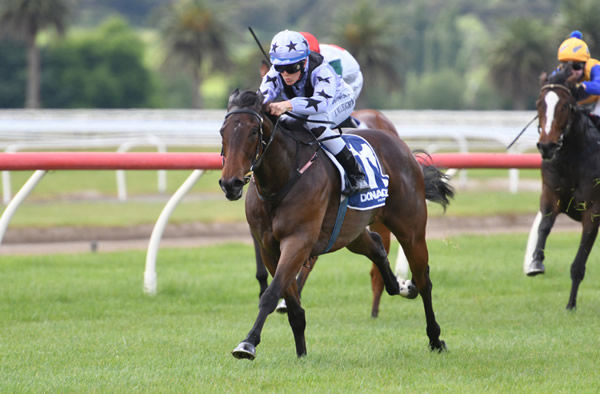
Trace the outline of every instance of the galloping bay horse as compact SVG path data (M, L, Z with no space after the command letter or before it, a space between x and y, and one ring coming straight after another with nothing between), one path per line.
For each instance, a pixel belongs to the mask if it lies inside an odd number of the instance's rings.
M262 94L253 91L235 92L229 98L228 111L220 131L222 138L223 170L219 183L229 201L241 198L244 186L250 181L245 200L246 214L252 236L257 241L262 259L273 279L260 298L258 315L248 335L231 353L237 358L254 359L266 318L275 310L279 298L283 296L287 304L288 320L292 330L298 357L306 355L305 333L305 310L301 307L296 280L296 275L305 261L314 256L346 247L351 251L367 256L378 268L383 278L386 291L391 295L401 294L401 288L389 265L386 252L378 233L367 231L367 226L373 223L382 223L394 234L404 249L412 274L412 283L403 290L403 295L413 299L420 293L423 302L430 349L440 351L445 350L445 343L440 338L440 328L436 320L432 304L432 286L429 275L428 253L425 235L427 212L423 171L408 147L399 139L377 130L358 130L354 133L365 139L374 149L385 173L389 176L388 197L384 206L369 210L348 210L334 243L330 238L337 220L340 197L341 180L333 163L327 159L312 135L301 130L289 131L265 113ZM441 179L443 175L438 171L439 184L445 185L440 190L439 200L446 199L447 186Z
M391 121L379 111L371 109L363 109L352 112L352 116L362 123L360 127L372 129L376 129L387 132L392 136L399 138L395 127ZM383 279L379 273L377 267L373 264L370 271L371 285L373 295L371 309L371 317L377 317L379 312L379 306L384 287ZM259 284L260 289L259 296L265 291L268 285L268 273L261 259L259 249L258 243L254 242L256 262L256 278ZM297 277L298 292L301 293L303 287L317 260L317 256L313 256L304 263ZM370 230L377 232L381 237L387 253L389 254L391 239L390 231L383 225L378 222L370 226ZM286 305L284 301L277 306L276 311L282 313L286 313ZM397 253L403 253L401 247ZM345 131L350 131L353 129L345 129Z
M571 92L574 82L570 76L571 67L567 65L549 77L543 77L541 90L536 104L539 121L539 139L537 146L543 159L541 169L543 186L540 201L540 208L529 236L523 269L527 275L532 276L544 273L544 250L547 238L558 214L563 213L582 224L582 234L578 250L570 270L572 284L569 299L566 308L570 310L575 308L578 288L585 275L585 265L596 238L600 221L600 132L595 128L588 115L578 106Z

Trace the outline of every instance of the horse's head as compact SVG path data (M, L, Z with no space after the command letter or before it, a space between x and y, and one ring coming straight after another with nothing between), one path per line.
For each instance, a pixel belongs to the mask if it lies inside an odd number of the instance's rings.
M244 185L249 181L254 166L259 159L264 149L265 143L264 128L265 122L262 109L263 95L254 91L246 91L240 92L236 89L230 96L225 119L221 128L223 165L222 174L219 183L228 200L238 200L242 195Z
M575 106L575 101L571 93L571 89L575 82L574 77L570 77L571 71L571 66L567 64L559 66L558 70L549 77L543 74L541 79L542 85L536 104L539 122L539 139L537 145L543 159L552 159L556 153L562 147L564 136L570 131L573 115L573 110Z

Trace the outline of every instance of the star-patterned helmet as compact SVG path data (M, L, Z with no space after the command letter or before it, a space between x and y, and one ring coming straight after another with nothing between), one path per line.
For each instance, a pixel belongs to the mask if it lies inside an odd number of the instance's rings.
M575 31L571 33L569 38L562 42L559 47L557 56L559 61L564 62L568 61L581 62L586 62L590 59L590 54L589 49L587 45L582 39L582 35L580 31Z
M310 52L307 40L299 33L295 31L285 30L275 34L271 44L270 53L271 61L273 65L286 65L296 63L307 58Z

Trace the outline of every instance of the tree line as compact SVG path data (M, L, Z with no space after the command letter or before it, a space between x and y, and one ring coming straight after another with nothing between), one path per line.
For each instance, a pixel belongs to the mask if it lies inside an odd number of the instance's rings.
M600 2L591 0L515 0L502 2L466 0L423 0L419 2L403 0L353 0L343 3L303 0L283 4L278 0L264 0L240 3L232 0L139 0L94 2L87 0L7 0L0 3L0 108L121 108L144 107L220 108L226 105L228 93L235 88L257 88L259 83L258 69L262 56L246 27L253 26L266 50L274 33L285 28L312 32L323 42L334 43L348 49L360 62L366 81L357 106L376 108L439 109L532 109L538 90L538 75L556 66L556 51L560 42L574 29L581 30L594 56L596 47L600 50L600 30L596 28L595 16L600 15Z

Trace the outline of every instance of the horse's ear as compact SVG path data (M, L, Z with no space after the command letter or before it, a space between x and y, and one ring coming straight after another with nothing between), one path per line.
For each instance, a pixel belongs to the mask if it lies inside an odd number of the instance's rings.
M256 93L256 99L255 103L258 108L261 108L263 105L264 100L264 96L260 90L257 90Z
M548 84L548 75L545 71L541 73L539 77L539 81L541 86Z
M230 94L228 102L228 107L229 109L233 101L239 94L239 89L237 88Z
M259 70L261 78L262 78L266 75L269 70L270 67L269 66L265 60L262 60Z

